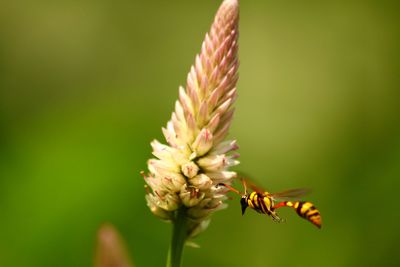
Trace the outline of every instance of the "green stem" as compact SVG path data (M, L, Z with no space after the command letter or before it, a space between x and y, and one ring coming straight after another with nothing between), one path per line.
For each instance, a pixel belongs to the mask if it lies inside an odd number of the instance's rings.
M171 243L168 254L167 263L167 267L181 267L181 261L183 249L187 236L187 228L186 209L183 205L177 212L175 220L173 223L173 231Z

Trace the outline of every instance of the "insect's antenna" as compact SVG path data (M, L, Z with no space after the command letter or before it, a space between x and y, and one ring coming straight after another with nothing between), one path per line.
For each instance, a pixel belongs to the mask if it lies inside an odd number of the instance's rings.
M217 186L221 186L221 185L226 187L227 188L231 191L234 192L239 195L243 195L238 190L224 183L220 183L218 184L217 185Z

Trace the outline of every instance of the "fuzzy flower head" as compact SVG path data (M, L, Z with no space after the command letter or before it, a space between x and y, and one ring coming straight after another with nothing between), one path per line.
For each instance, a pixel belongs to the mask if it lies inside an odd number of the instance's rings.
M238 78L238 27L239 11L238 0L224 0L219 9L209 32L205 37L200 54L196 56L194 64L191 68L187 78L186 88L179 87L179 97L175 104L175 109L166 127L162 128L167 144L163 144L155 139L151 144L155 158L148 161L149 175L143 175L147 184L151 188L146 195L147 203L151 211L157 216L165 220L174 220L175 211L184 205L187 209L186 216L190 219L189 236L194 236L206 228L212 213L225 207L226 191L223 187L217 187L218 183L230 184L237 174L228 168L239 163L236 159L239 155L231 153L238 148L235 141L224 141L232 121L234 110L232 106L237 96L236 85Z

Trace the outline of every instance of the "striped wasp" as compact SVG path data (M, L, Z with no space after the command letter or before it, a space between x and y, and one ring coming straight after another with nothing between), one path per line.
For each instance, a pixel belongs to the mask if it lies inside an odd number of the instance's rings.
M247 179L241 178L245 192L244 194L231 186L223 183L219 183L218 186L223 186L242 197L240 201L243 216L248 206L257 212L271 216L274 221L279 222L283 221L277 214L276 210L282 207L290 207L294 209L299 216L307 220L319 228L321 228L322 222L319 210L311 202L305 201L299 201L298 199L308 193L309 189L294 189L276 193L270 193L260 189ZM249 194L247 190L247 184L248 182L254 191Z

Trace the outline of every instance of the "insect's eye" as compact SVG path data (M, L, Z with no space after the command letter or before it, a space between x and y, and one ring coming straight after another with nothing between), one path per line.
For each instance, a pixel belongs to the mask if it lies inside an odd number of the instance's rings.
M246 200L246 197L242 197L240 203L241 201L241 205L242 215L244 215L245 211L248 206L248 204Z

